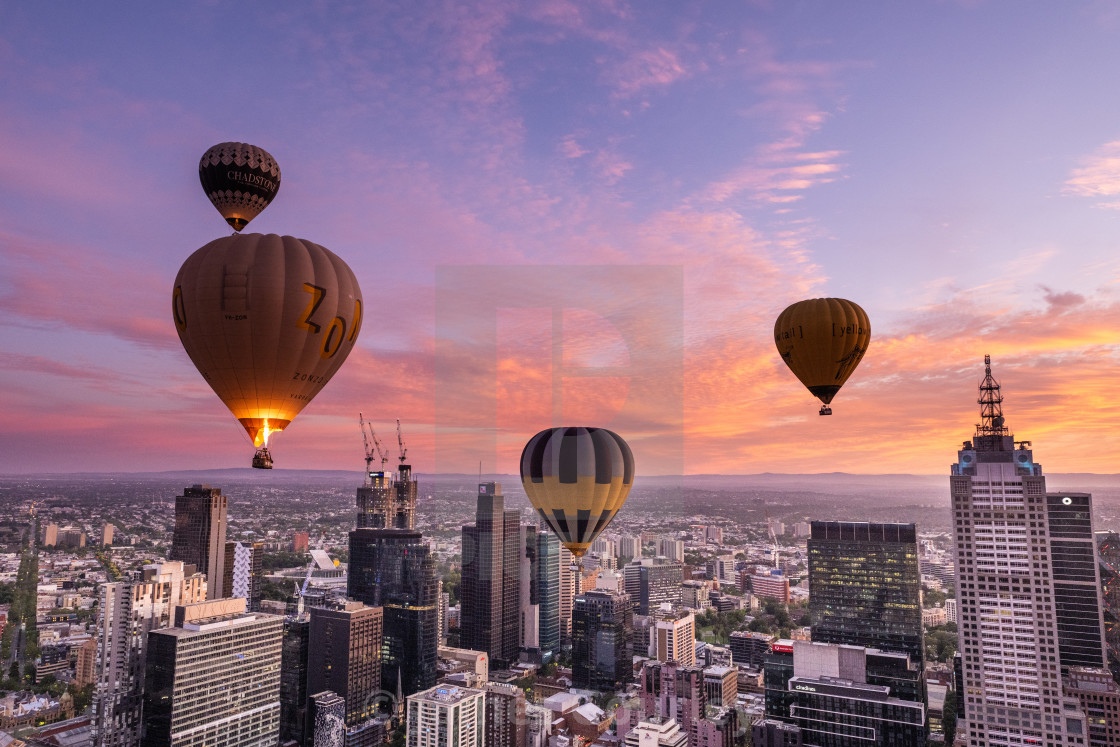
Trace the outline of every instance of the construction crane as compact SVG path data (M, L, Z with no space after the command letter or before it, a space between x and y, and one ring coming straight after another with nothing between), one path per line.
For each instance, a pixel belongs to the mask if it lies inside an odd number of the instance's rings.
M779 546L772 522L769 510L767 510L765 514L768 533L771 541L771 555L773 568L777 569L780 568L779 559Z
M399 460L402 466L405 464L407 449L405 448L402 435L400 420L398 418L396 421L398 442L400 451Z
M307 569L307 572L302 587L298 592L297 615L302 615L304 611L304 599L316 562L313 557Z
M385 467L389 459L380 442L377 437L372 424L365 424L361 411L359 417L365 453L366 471L368 476L373 458L373 451L370 447L369 441L372 440L377 454L380 459L382 472L385 472ZM368 427L369 435L367 439L367 428Z

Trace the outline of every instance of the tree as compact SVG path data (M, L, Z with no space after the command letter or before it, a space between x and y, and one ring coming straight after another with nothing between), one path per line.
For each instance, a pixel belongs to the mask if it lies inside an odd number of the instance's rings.
M18 661L13 661L9 669L9 675L10 679L14 680L18 680L20 675L20 670Z
M957 696L955 690L948 690L944 701L942 721L945 744L950 746L954 742L957 724Z

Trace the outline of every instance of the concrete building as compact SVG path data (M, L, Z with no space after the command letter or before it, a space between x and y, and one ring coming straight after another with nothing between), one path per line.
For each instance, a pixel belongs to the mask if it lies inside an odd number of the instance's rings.
M311 694L329 690L345 700L345 721L348 729L356 728L377 716L380 704L378 696L382 689L381 672L381 661L383 610L379 607L369 607L359 602L345 602L334 608L313 606L310 610L309 651L307 677L307 691Z
M310 720L310 736L306 743L311 747L345 747L347 734L345 719L346 704L345 699L330 691L324 691L312 695L309 700Z
M744 631L733 631L729 637L729 646L731 650L734 663L754 669L761 669L767 654L771 653L771 647L776 638L768 634Z
M142 745L183 747L275 747L279 737L279 698L282 622L279 616L246 612L244 599L225 599L192 604L176 608L176 627L150 632L146 662Z
M687 747L689 743L688 736L674 719L668 718L651 717L641 721L626 735L624 743L625 747Z
M407 712L406 743L408 747L485 747L486 727L485 691L465 688L438 686L410 696L407 700Z
M263 543L226 542L223 572L224 576L223 587L229 597L246 598L249 611L258 611L260 607L260 593L262 574Z
M738 691L737 687L738 677L738 671L736 667L730 666L711 666L703 669L704 683L707 695L707 701L710 706L733 708L736 704Z
M103 547L108 547L112 545L115 527L112 524L106 523L103 528L102 539L101 543Z
M175 497L175 523L169 559L195 566L196 570L206 576L208 599L219 599L229 595L223 585L225 578L224 570L227 523L227 497L222 495L220 489L202 485L196 485L184 489L183 495Z
M99 591L100 615L96 635L92 729L93 744L98 747L128 747L139 744L149 632L172 626L176 608L198 603L206 598L205 576L192 568L180 562L169 562L159 565L146 566L135 580L101 584Z
M1064 691L1066 695L1077 699L1087 718L1088 728L1088 746L1093 747L1120 747L1120 690L1108 669L1071 666L1064 679Z
M1055 591L1045 480L1040 463L1035 463L1029 441L1015 441L1003 419L1000 387L992 375L990 358L985 356L985 376L980 386L980 420L972 440L964 442L951 469L950 492L955 534L959 639L963 671L962 703L965 715L958 721L958 733L966 744L1003 745L1033 744L1043 746L1083 744L1088 725L1076 699L1064 696L1062 689L1058 611L1054 609Z
M684 541L668 537L663 536L658 539L656 546L656 555L663 557L671 561L679 562L683 562L684 558Z
M624 535L619 539L619 557L626 558L632 560L642 558L642 543L640 537Z
M754 596L764 599L774 599L783 604L789 604L790 598L790 587L788 577L776 574L763 574L757 573L750 577L750 590Z
M523 747L527 738L526 697L522 690L510 684L498 683L487 683L485 687L485 735L484 744L488 747Z
M695 662L695 615L690 611L669 611L658 611L650 625L648 652L650 657L661 662L675 662L683 666L693 666Z
M682 595L683 567L681 563L670 561L662 556L657 558L643 558L632 562L623 569L624 589L631 597L635 613L641 615L649 615L663 604L677 606L681 605Z

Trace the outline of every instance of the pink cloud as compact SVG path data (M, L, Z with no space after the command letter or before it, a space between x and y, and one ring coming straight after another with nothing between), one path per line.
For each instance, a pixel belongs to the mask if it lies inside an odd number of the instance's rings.
M1063 193L1068 195L1093 198L1110 197L1120 194L1120 139L1103 145L1093 155L1082 159L1083 165L1073 170L1063 186ZM1097 200L1097 206L1112 209L1120 208L1120 201Z

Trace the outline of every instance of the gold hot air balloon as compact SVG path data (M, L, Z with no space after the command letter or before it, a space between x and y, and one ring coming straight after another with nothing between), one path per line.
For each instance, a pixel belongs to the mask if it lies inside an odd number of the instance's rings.
M783 361L805 386L822 402L821 415L831 415L829 404L860 362L868 347L870 339L870 326L867 314L859 305L845 299L831 298L818 298L797 302L786 308L776 320L774 331L775 343Z
M241 234L216 239L195 252L184 262L176 278L173 293L173 317L182 345L203 377L240 422L259 451L253 466L271 467L271 457L267 450L269 434L283 430L332 377L352 350L361 326L364 308L360 289L352 271L339 257L318 244L288 236Z
M269 205L277 193L281 178L279 166L276 161L266 150L250 144L235 142L219 143L207 150L200 160L199 169L200 182L208 198L226 221L238 233L255 217Z
M562 427L543 430L528 441L521 458L522 483L531 504L576 558L583 556L597 536L603 531L626 500L634 478L634 464L632 452L624 440L612 431L591 427Z

